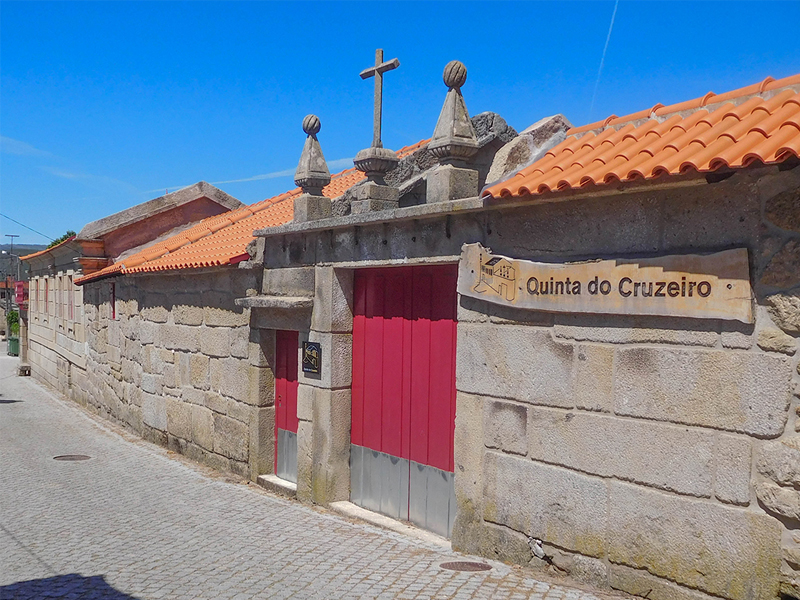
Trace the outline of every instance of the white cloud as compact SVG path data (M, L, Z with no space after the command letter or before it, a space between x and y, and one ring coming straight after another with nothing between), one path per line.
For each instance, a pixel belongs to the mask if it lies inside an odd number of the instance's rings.
M74 180L81 179L83 176L79 174L70 172L65 170L53 167L45 166L41 169L55 176Z
M245 178L239 179L211 182L213 185L234 183L256 181L290 176L294 175L296 169L285 169L287 170L277 171L265 174L261 174Z
M293 168L264 174L261 174L245 178L239 179L211 182L213 185L246 182L263 180L284 177L294 176L297 168ZM327 162L329 170L336 171L352 165L353 158L342 158Z
M4 136L0 136L0 149L3 153L24 156L31 156L52 157L53 153L38 149L31 145L25 142Z
M296 167L292 169L286 169L269 173L256 175L244 178L209 182L213 185L217 185L257 181L285 177L293 177L296 171ZM353 166L353 158L342 158L327 162L329 170L336 172L345 168ZM169 189L172 193L194 184L186 184L188 185L162 187L142 192L144 194L159 193L163 190Z
M68 171L60 168L49 166L41 166L40 169L54 176L75 181L90 188L107 193L115 193L138 194L139 192L135 187L128 183L111 177Z

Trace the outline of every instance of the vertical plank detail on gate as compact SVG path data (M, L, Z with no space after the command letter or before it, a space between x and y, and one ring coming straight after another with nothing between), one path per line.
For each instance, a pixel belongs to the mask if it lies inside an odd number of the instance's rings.
M413 272L412 327L411 399L410 425L411 435L410 459L423 465L428 464L428 444L431 431L429 417L431 366L431 305L432 287L431 274L426 270Z
M384 343L384 324L383 320L384 298L384 287L385 279L382 273L374 273L370 278L366 293L366 315L364 345L364 393L363 412L364 416L363 429L363 442L365 447L382 450L383 380L385 375L383 355Z
M454 472L454 438L456 395L455 379L456 365L456 339L457 335L455 290L457 283L457 274L455 270L441 270L434 279L431 301L431 370L438 375L430 378L430 397L442 400L429 404L429 429L436 432L430 439L428 450L428 464L449 472Z
M357 271L354 281L352 416L351 443L452 472L455 405L456 282L457 274L454 266L400 267Z
M366 376L365 371L365 352L364 341L366 326L366 293L368 282L366 277L354 277L353 358L352 366L351 411L351 443L360 446L364 446L363 430L364 422L364 389Z
M403 433L406 429L402 420L403 404L403 347L404 301L404 272L387 271L385 278L385 294L382 314L383 322L383 343L382 354L383 364L381 438L382 452L401 458Z

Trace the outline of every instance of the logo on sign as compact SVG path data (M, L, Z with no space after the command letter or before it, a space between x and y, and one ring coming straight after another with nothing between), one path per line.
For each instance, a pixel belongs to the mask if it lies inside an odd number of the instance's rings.
M516 298L516 281L517 271L512 262L502 257L489 257L487 261L481 261L480 270L480 278L478 284L472 289L478 293L490 293L511 302Z
M318 342L303 342L302 347L302 369L304 373L321 374L321 344Z

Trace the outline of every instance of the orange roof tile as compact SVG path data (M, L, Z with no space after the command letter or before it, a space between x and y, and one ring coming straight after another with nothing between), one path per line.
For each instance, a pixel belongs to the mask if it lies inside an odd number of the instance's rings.
M71 242L78 236L74 235L59 243L49 247L45 249L31 254L19 257L21 261L22 260L26 260L34 258L48 253L55 249Z
M182 232L148 247L98 271L75 280L79 285L101 278L123 274L209 267L238 263L248 258L246 247L253 239L253 231L287 223L293 219L293 200L301 193L299 187L266 200L209 218ZM323 190L323 194L334 199L364 178L365 174L351 167L335 175ZM424 140L413 145L404 147L397 151L400 157L408 156L428 142Z
M800 74L779 80L769 77L762 82L720 95L711 92L700 98L667 106L658 104L649 110L622 117L612 116L605 120L569 130L566 139L537 161L507 180L483 190L483 197L513 197L579 189L622 181L647 180L669 175L713 171L723 167L740 168L754 163L771 164L781 162L790 156L800 156Z

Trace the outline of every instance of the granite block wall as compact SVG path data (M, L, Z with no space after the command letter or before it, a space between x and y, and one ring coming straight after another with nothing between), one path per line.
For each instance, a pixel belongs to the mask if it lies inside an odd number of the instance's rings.
M552 570L655 600L730 598L736 600L800 596L800 243L800 174L793 172L740 177L714 189L676 191L668 197L614 197L612 211L601 211L602 200L548 205L528 210L525 219L512 209L493 217L496 251L516 258L538 260L574 255L633 254L664 254L749 247L756 316L754 325L710 320L532 313L462 297L459 305L456 440L456 482L459 507L453 538L454 547ZM540 542L545 558L536 558L530 548Z
M129 276L87 284L84 291L87 335L87 371L78 400L105 417L122 423L148 440L224 471L231 471L247 478L272 470L272 428L274 424L272 362L275 342L256 330L251 331L249 310L235 306L234 299L254 294L259 288L257 277L252 271L223 268L201 272ZM116 308L112 311L110 285L115 285Z
M748 248L755 323L702 319L554 313L518 310L464 297L459 298L456 387L455 480L458 506L452 541L456 549L568 574L575 578L657 600L728 598L735 600L775 599L782 594L800 598L800 485L795 478L800 449L800 166L792 161L781 167L757 167L715 178L687 177L669 185L621 186L595 194L545 196L517 204L503 200L466 205L446 214L395 211L384 220L334 221L317 230L307 228L264 237L263 255L266 273L328 264L339 269L458 261L463 244L478 242L495 253L518 259L548 262L715 252L732 248ZM314 313L333 301L330 295L316 295ZM335 335L319 336L334 352Z

